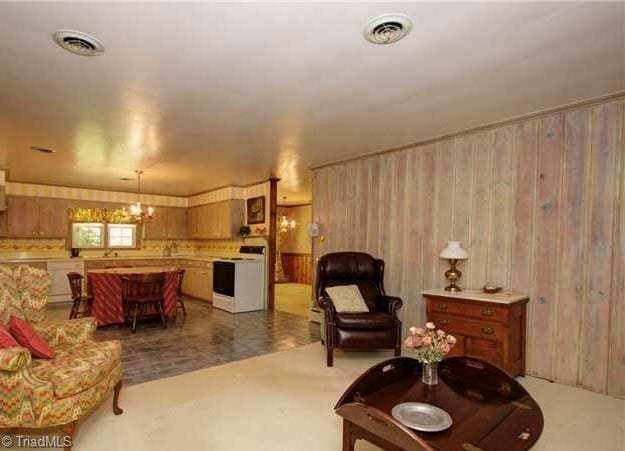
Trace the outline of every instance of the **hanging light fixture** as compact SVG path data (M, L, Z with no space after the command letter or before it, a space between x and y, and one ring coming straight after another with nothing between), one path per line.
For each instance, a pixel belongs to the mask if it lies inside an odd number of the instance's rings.
M296 227L296 221L294 220L290 220L284 215L279 218L278 224L278 228L280 232L285 232Z
M145 210L141 203L141 190L140 183L143 172L142 170L134 170L137 175L137 187L138 199L136 203L130 205L127 210L124 206L123 211L125 215L133 220L138 223L148 220L152 219L154 214L154 208L148 205Z

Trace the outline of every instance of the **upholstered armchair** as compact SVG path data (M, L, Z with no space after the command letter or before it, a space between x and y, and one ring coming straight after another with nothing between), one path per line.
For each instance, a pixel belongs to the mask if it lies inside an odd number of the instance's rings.
M397 316L397 312L403 305L401 298L386 295L383 284L384 272L384 261L365 253L355 252L339 252L322 255L317 264L316 297L319 307L323 309L322 334L327 352L327 366L333 366L333 353L335 348L372 349L394 349L396 357L401 355L401 322ZM326 291L327 287L357 285L369 311L356 313L350 312L338 312L332 300Z
M21 266L14 270L7 266L0 265L0 322L6 326L11 315L28 321L42 338L53 348L56 356L52 359L34 359L28 349L21 347L0 348L0 428L12 429L57 427L66 436L72 437L79 418L89 411L114 390L113 410L116 415L123 411L117 406L122 377L120 341L94 342L93 335L97 325L94 319L89 317L70 320L46 321L45 307L51 281L47 272L26 266Z

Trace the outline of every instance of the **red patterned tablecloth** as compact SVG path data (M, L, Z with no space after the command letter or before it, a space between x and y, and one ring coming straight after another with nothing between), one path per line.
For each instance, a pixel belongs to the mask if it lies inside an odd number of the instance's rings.
M138 268L116 268L92 270L88 272L89 281L94 299L91 312L97 322L98 326L123 323L124 317L122 302L122 284L121 277L127 275L160 272L166 273L164 292L164 315L172 318L176 313L177 287L178 273L176 268L136 267Z

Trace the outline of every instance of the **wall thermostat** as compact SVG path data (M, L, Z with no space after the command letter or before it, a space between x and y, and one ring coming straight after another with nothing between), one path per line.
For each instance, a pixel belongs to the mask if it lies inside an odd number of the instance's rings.
M308 232L310 237L313 238L319 236L319 224L313 222L308 224Z

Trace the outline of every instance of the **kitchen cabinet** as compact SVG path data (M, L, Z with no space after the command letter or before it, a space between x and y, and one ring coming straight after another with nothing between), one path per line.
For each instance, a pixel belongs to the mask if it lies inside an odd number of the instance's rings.
M187 234L188 238L192 239L199 238L199 231L198 227L199 223L199 216L200 206L194 206L196 207L191 207L187 209Z
M44 198L37 198L17 196L9 196L7 199L7 205L5 229L6 236L10 237L65 238L68 233L68 222L67 201L62 199Z
M208 301L212 301L212 278L213 274L212 263L210 262L184 260L180 262L180 267L185 270L182 287L182 292L187 295L203 300Z
M187 220L188 234L190 238L203 239L229 239L237 236L239 229L244 223L245 201L240 199L233 199L189 208Z
M160 207L156 209L153 219L145 223L145 239L179 239L187 237L187 212L185 208L174 208Z

